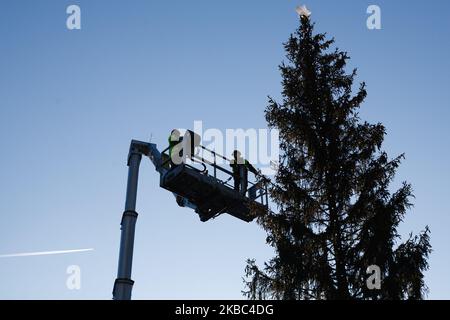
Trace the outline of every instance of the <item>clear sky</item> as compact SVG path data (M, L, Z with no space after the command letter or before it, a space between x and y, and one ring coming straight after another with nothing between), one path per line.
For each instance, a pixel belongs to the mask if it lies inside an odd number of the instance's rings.
M130 139L151 140L165 147L169 131L174 127L191 128L195 120L202 120L205 128L265 128L264 111L268 95L279 97L280 77L277 67L284 57L282 45L299 24L294 8L304 2L289 0L265 1L213 1L209 0L149 1L1 0L0 5L0 150L0 211L1 217L0 254L86 248L95 250L64 255L0 258L0 299L110 299L116 273L120 232L119 225L123 209L127 170L126 159ZM388 131L384 147L392 157L404 152L406 156L393 187L406 180L412 183L415 191L415 207L410 211L400 229L402 235L420 231L426 225L430 226L433 249L426 281L430 289L429 298L450 298L449 168L449 64L450 2L446 0L422 1L339 1L311 0L306 2L318 30L335 37L338 47L349 52L352 67L359 67L358 81L367 81L368 97L361 111L364 120L384 122ZM144 160L141 169L133 275L135 299L196 298L240 298L246 258L256 258L259 264L271 257L272 251L265 243L265 234L255 223L247 224L229 216L223 216L211 222L201 223L194 212L177 206L172 195L159 187L159 177L148 160ZM66 29L66 7L72 4L81 6L82 30ZM382 30L368 30L366 8L371 4L380 5L382 15ZM77 264L81 269L81 290L68 290L66 268Z

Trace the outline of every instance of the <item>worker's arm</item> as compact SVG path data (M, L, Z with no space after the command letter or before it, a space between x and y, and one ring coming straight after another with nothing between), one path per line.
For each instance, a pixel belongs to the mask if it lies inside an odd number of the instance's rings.
M260 174L259 173L255 167L250 163L247 160L246 163L248 170L256 175Z

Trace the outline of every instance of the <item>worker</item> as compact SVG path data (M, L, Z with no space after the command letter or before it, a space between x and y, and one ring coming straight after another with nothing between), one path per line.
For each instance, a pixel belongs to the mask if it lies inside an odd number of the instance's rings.
M232 168L234 183L234 190L238 191L242 195L246 195L248 183L248 171L250 171L256 175L258 175L258 172L255 167L242 157L240 152L236 149L233 153L233 159L231 160L230 165Z
M174 128L171 132L170 136L168 138L169 146L169 150L170 166L173 167L178 165L181 164L182 160L182 153L183 149L181 143L183 139L180 134L179 130L175 129Z

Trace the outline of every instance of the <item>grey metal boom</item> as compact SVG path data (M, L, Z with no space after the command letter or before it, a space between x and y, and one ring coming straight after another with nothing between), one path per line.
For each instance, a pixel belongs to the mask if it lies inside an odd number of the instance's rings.
M151 149L154 153L152 160L158 171L160 160L160 155L157 151L156 146L148 143L132 140L129 151L127 164L129 168L128 171L128 178L126 196L125 209L122 217L121 226L121 236L117 278L114 283L113 296L113 300L130 300L134 281L131 279L134 241L135 233L135 227L138 214L136 211L136 206L138 182L139 170L142 155L148 155Z

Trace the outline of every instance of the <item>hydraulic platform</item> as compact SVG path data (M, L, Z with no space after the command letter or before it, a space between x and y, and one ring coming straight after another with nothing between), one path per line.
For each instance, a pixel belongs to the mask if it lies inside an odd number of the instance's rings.
M196 211L199 215L201 221L206 221L223 213L227 213L239 219L249 222L253 220L254 216L250 210L264 210L265 206L263 203L247 197L236 191L220 180L212 176L205 174L194 168L184 164L180 164L161 176L160 181L160 186L186 199L196 206Z
M247 222L252 221L257 213L265 211L268 205L267 186L256 182L256 177L248 182L249 188L243 192L237 191L229 182L233 177L233 173L226 167L217 163L230 165L230 160L224 156L219 154L200 145L195 147L202 151L199 156L194 152L188 161L184 161L178 165L170 165L170 159L167 153L168 148L164 149L161 153L157 150L156 145L152 145L150 150L154 155L150 157L160 174L160 187L172 192L180 206L192 208L199 215L200 220L204 222L221 214L226 213Z
M167 152L169 148L159 151L156 144L132 140L128 156L128 180L125 206L121 223L121 236L118 269L113 291L113 300L130 300L134 282L131 279L132 262L134 245L135 228L137 217L136 206L139 170L142 156L146 156L150 158L160 176L160 187L172 192L179 206L193 209L199 216L201 221L207 221L220 215L226 213L247 222L252 221L257 214L268 210L268 203L267 186L256 180L248 181L249 189L237 191L228 182L233 179L233 173L227 167L218 165L217 159L219 158L221 163L230 163L229 159L198 144L187 146L192 152L177 165L172 162ZM199 156L195 149L202 151ZM185 136L185 143L190 138ZM204 157L205 152L210 156ZM189 134L195 134L189 130Z

